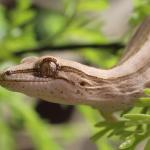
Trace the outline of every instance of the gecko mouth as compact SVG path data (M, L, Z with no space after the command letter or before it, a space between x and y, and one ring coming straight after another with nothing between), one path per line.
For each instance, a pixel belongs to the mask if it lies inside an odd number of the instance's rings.
M11 71L7 71L3 73L0 73L0 83L5 82L47 82L53 80L50 78L43 78L35 76L34 77L35 70L31 69L30 70L28 69L29 70L25 70L21 71L23 70Z

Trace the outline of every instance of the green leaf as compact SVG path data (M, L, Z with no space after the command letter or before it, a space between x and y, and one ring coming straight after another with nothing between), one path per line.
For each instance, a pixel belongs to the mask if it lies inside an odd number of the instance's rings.
M146 95L150 95L150 88L146 88L145 90L144 88L144 92Z
M141 6L145 5L150 1L148 0L141 0L143 1L139 0L132 0L134 5L137 6Z
M0 40L6 36L8 30L9 24L8 26L8 21L5 16L6 11L4 7L0 5Z
M106 128L102 130L97 133L93 136L90 138L94 141L96 141L101 138L108 132L111 130L108 128Z
M50 14L45 13L43 14L44 16L41 21L43 22L39 23L39 27L40 29L42 25L43 27L42 31L45 32L45 35L50 36L56 35L54 34L61 32L59 31L66 29L64 28L68 28L66 26L64 27L66 21L67 21L65 16L61 15L63 14L54 13L50 13ZM59 33L58 35L60 35Z
M118 58L119 57L115 56L109 52L105 50L101 50L100 52L100 50L86 49L86 51L83 51L83 57L84 55L85 59L89 59L87 60L95 64L96 64L101 67L105 68L109 68L113 66L117 63L118 59Z
M141 23L141 20L144 20L145 17L150 15L150 10L149 12L150 8L150 1L148 0L141 0L143 1L139 0L133 0L134 8L134 10L132 14L130 22L132 23L130 24L135 26L140 23Z
M124 117L131 120L136 121L140 121L142 123L150 123L150 115L146 114L125 114Z
M102 121L97 123L96 122L95 127L104 127L109 126L108 122L106 121Z
M34 13L36 12L32 10L22 11L18 10L14 10L11 15L11 19L12 19L13 26L19 26L28 22L32 20L36 13Z
M1 150L16 150L16 147L15 142L16 142L14 138L14 134L13 136L12 131L7 122L4 120L2 115L0 115L0 144ZM1 112L2 110L2 108L0 108ZM2 102L0 105L2 106Z
M32 4L32 0L17 0L17 8L21 10L25 10L29 8Z
M131 135L129 136L124 140L126 141L122 143L119 147L120 150L128 149L128 148L132 147L134 143L136 138L135 139L135 135Z
M38 116L32 109L30 106L26 105L23 101L19 100L13 100L13 104L11 104L13 110L18 112L22 117L23 120L24 118L24 122L25 126L30 134L34 144L37 150L51 150L49 149L57 150L61 150L61 149L57 143L52 139L51 138L50 134L50 130L46 124L47 123L42 122Z
M143 97L141 98L137 101L136 106L145 107L150 107L150 97Z
M77 0L64 0L64 12L65 16L69 17L69 18L73 16L77 13L76 9L79 1Z
M91 0L93 1L87 0L81 0L78 6L78 11L93 11L94 9L94 11L98 10L98 11L106 9L108 6L108 2L105 0Z
M150 148L150 139L149 139L146 144L144 148L144 150L149 150Z
M41 120L34 110L29 104L24 101L22 101L23 96L21 94L17 93L13 93L8 91L3 88L0 87L0 102L4 102L10 109L8 110L12 111L13 114L18 115L15 117L21 118L23 124L30 135L31 138L33 143L36 150L51 150L49 149L56 150L62 150L58 143L57 144L53 138L52 138L50 130L51 130L50 126ZM1 129L1 125L0 128Z

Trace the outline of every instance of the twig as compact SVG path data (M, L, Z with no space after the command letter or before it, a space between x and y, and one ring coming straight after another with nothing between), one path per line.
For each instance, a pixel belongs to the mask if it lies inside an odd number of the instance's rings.
M103 50L108 49L112 51L114 53L118 52L119 49L124 48L124 45L120 43L116 43L104 44L100 44L95 43L91 44L76 44L68 45L70 44L66 45L50 46L45 46L29 49L20 50L13 53L14 56L21 56L27 53L38 53L51 51L55 51L58 50L56 51L70 50L83 49L88 48L101 49Z

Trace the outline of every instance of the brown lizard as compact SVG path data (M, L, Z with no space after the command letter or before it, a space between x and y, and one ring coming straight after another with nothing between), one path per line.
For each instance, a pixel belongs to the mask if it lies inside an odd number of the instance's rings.
M36 57L28 57L22 60L20 64L16 66L11 67L4 71L0 75L0 85L12 91L20 92L33 97L37 97L51 102L65 104L73 105L82 104L89 105L96 108L100 109L107 118L111 113L119 110L123 110L132 106L139 96L143 96L143 89L150 86L150 17L144 21L135 34L129 43L126 49L126 52L118 65L113 68L107 70L91 67L72 61L55 57L50 56Z

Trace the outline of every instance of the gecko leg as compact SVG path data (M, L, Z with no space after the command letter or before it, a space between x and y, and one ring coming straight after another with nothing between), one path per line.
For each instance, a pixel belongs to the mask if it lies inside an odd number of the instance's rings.
M114 123L118 121L117 117L112 113L109 113L103 112L99 110L100 113L107 122Z

